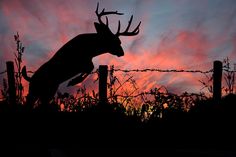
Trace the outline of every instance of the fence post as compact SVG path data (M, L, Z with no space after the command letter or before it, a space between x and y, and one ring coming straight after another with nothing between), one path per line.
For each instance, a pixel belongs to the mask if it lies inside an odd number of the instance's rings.
M102 104L107 103L107 84L108 70L108 66L106 65L100 65L99 68L99 102Z
M11 61L7 61L6 64L7 70L8 86L9 90L8 88L9 92L9 102L12 108L15 104L16 106L16 94L15 79L14 63L14 62Z
M222 81L222 62L220 61L214 61L213 74L213 99L217 104L221 99L221 95L222 95L221 91Z

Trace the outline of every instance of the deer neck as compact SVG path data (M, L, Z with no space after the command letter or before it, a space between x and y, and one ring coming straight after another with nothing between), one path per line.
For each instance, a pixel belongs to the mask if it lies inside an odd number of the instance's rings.
M108 49L106 44L108 44L104 41L104 37L101 37L103 36L97 34L93 34L93 40L90 41L91 44L90 49L90 57L92 58L103 54L108 53Z

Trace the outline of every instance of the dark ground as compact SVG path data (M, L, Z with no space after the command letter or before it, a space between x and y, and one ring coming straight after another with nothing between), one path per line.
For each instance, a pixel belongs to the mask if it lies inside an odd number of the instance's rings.
M0 113L1 137L1 149L9 154L14 153L21 155L42 156L78 156L82 153L91 154L95 152L102 155L111 151L115 154L124 155L126 151L134 155L142 153L147 155L153 153L159 156L167 156L172 155L177 156L236 156L236 135L235 122L236 118L235 109L236 102L235 95L230 95L223 99L221 103L217 105L210 101L202 102L188 113L169 112L165 113L166 116L162 119L153 119L145 123L141 123L136 117L127 117L119 112L115 112L106 106L97 108L88 112L72 113L61 113L57 112L53 113L29 112L31 113L17 112L13 113L7 112Z

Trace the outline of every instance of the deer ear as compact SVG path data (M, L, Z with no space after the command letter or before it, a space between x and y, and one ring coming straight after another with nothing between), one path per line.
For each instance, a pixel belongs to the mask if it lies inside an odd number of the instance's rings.
M96 22L94 22L95 30L96 28L97 33L101 33L101 35L104 31L104 29L102 25Z
M98 34L105 35L113 34L110 30L108 26L104 24L99 24L101 23L94 22L94 25L96 30Z

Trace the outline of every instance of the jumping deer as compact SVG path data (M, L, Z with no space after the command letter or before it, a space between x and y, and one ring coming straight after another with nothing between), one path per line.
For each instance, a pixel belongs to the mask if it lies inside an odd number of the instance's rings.
M98 19L98 23L94 21L94 25L97 33L81 34L78 35L69 41L59 49L51 59L44 64L35 72L31 78L27 76L26 67L24 66L22 70L22 74L25 79L29 82L29 92L27 96L27 104L34 105L36 101L40 101L41 105L48 104L55 94L60 84L70 79L68 86L72 86L77 84L81 82L91 73L94 68L92 58L105 53L109 53L115 55L119 57L124 55L124 53L119 36L134 36L138 34L141 21L133 31L129 31L132 22L133 16L132 15L124 32L120 32L121 25L119 20L118 25L118 29L116 34L113 34L109 27L107 15L122 15L124 14L117 11L105 11L105 7L99 14L99 2L95 12ZM102 20L102 16L106 16L106 25ZM79 75L76 77L74 76Z

